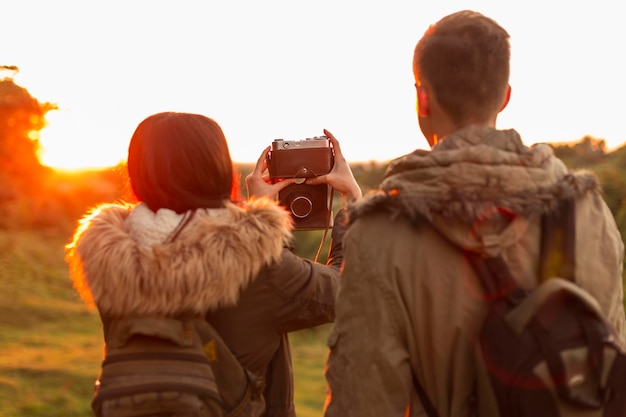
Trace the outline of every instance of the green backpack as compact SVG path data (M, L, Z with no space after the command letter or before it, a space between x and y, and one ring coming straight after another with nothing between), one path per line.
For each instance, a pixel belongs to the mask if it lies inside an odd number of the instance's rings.
M107 347L92 401L92 407L97 417L145 417L149 416L168 417L199 417L228 416L255 417L264 414L263 379L244 369L211 325L202 318L184 318L180 319L152 316L136 316L113 321L105 330L107 335Z
M575 203L572 198L562 202L558 210L542 216L541 257L538 286L528 293L519 287L502 256L482 258L478 253L464 252L465 257L475 270L483 285L488 305L487 315L478 336L476 354L478 377L472 407L480 416L501 417L626 417L626 354L618 343L615 331L605 317L597 301L576 283L575 232ZM415 385L428 416L437 417L438 413L417 380Z

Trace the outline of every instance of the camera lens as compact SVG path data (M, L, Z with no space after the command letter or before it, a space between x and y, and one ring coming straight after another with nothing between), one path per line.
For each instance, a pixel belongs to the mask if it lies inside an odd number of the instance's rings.
M291 201L290 208L293 215L298 218L304 218L310 215L312 211L313 207L312 202L308 197L304 196L299 196Z

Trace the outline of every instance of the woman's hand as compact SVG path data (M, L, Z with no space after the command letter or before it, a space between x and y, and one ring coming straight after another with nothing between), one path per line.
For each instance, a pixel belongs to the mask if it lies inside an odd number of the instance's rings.
M275 199L278 193L287 186L294 183L295 179L291 178L278 180L276 183L272 184L269 177L269 174L264 174L267 169L267 157L270 147L268 146L263 151L255 166L254 170L248 175L246 176L245 180L248 196L248 198L258 198L267 197L271 199Z
M325 183L330 185L333 189L337 191L348 201L352 201L362 197L362 190L355 179L348 163L343 155L338 141L330 131L324 129L324 134L329 138L334 150L334 163L333 167L329 173L315 177L306 179L306 183L312 185Z

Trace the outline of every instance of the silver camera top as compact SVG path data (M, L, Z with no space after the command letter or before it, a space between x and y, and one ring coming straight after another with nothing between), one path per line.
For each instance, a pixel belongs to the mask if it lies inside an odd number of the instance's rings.
M272 143L272 150L289 150L294 149L317 148L326 148L330 147L330 142L327 136L317 136L316 137L308 138L300 140L293 140L275 139Z

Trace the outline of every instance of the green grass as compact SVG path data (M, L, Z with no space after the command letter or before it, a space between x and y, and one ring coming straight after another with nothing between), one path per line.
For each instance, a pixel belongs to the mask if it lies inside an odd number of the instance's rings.
M87 308L74 291L69 280L63 250L67 237L25 232L12 232L0 231L0 417L92 417L90 403L94 381L99 369L102 351L101 325L96 312ZM322 326L317 328L296 333L291 336L294 367L296 407L299 417L321 417L326 387L323 372L327 351L325 341L330 327Z
M22 232L0 232L0 416L5 417L19 417L91 416L89 402L101 358L102 346L99 334L100 322L95 312L88 310L74 292L67 276L67 268L63 260L64 237Z
M300 331L289 335L292 346L292 357L294 369L295 389L295 400L298 417L321 417L326 394L326 383L323 372L328 352L326 341L331 325L325 325L313 329Z

